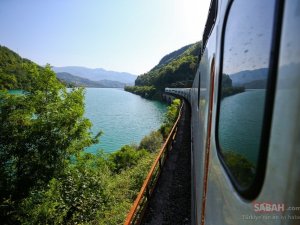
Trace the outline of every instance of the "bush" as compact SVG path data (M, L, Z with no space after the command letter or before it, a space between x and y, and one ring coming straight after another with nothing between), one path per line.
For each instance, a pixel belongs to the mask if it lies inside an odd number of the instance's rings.
M136 165L126 170L122 170L119 174L114 174L116 175L111 177L108 187L110 199L109 206L105 212L103 212L104 217L98 219L99 224L104 225L110 225L123 224L126 217L134 201L137 196L153 162L156 155L154 154L146 154L141 158L137 161Z
M180 99L175 99L169 107L168 105L168 108L164 122L160 129L160 131L162 134L164 138L166 138L170 132L173 126L173 125L177 118L178 117L179 109L181 103Z
M107 189L108 178L111 174L107 165L105 159L102 155L94 155L87 153L85 153L75 159L76 163L70 163L63 176L57 178L53 178L45 189L33 191L29 197L25 199L21 205L22 216L20 217L20 221L24 224L80 224L89 222L100 216L105 210L109 201L109 197Z
M109 156L109 160L110 166L113 172L118 173L131 167L136 165L138 162L138 160L148 154L149 153L145 150L137 150L134 146L126 145L125 145L118 151L113 153Z
M128 145L123 147L118 151L109 155L100 152L96 155L88 153L83 153L78 156L73 158L63 173L59 178L53 178L45 188L38 190L33 190L28 197L23 200L20 206L18 214L18 218L21 224L99 224L111 225L122 224L145 179L156 155L145 150L138 150L137 147Z
M151 152L154 152L160 149L162 145L163 141L163 137L161 133L162 132L157 131L153 131L148 135L144 137L140 143L139 148L140 149L145 149Z

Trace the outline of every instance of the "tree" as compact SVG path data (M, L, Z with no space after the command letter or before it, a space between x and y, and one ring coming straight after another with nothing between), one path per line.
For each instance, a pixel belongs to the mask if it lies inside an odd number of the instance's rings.
M6 202L13 202L17 203L28 195L29 191L43 187L53 178L58 177L63 171L71 157L79 154L84 148L97 141L100 134L92 137L90 131L91 124L89 120L83 117L84 113L84 90L80 88L73 89L69 91L57 80L55 74L48 64L43 70L34 65L26 65L25 69L31 78L31 85L27 88L25 93L20 95L13 95L4 91L0 91L0 182L0 200L2 207L6 205Z
M22 202L21 209L23 214L20 218L21 224L84 224L102 217L105 210L108 206L109 198L109 194L107 189L109 178L111 175L104 156L102 153L96 155L88 153L83 153L76 157L76 163L69 163L65 170L63 175L58 178L54 178L51 180L46 188L32 192L29 197Z
M5 47L0 45L0 88L1 90L6 89L23 89L23 90L27 89L27 87L31 86L31 76L28 72L27 74L26 66L33 65L35 65L34 63L27 59L22 58L16 53ZM37 67L42 70L42 67L40 67L36 65Z

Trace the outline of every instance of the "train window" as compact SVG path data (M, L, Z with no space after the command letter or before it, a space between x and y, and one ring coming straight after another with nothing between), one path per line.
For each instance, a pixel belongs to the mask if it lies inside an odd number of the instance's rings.
M269 66L271 53L273 20L275 9L275 0L253 0L249 1L239 0L235 0L232 4L228 15L225 29L223 35L223 50L220 80L219 104L217 132L219 150L221 158L231 177L235 186L242 190L246 190L251 187L257 174L257 170L259 163L259 157L262 140L263 123L266 101L267 82L269 78Z

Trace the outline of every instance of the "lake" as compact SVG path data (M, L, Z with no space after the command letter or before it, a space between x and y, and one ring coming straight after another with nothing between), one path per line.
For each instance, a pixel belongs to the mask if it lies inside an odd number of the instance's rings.
M219 141L221 148L225 151L233 151L242 155L246 157L250 161L255 164L258 156L261 137L263 118L265 94L265 90L261 89L251 90L249 89L242 93L237 94L224 98L221 102L220 110L219 127Z
M164 114L167 109L167 105L157 101L153 101L142 98L140 96L127 92L122 89L106 88L86 88L85 101L85 116L90 119L93 124L92 131L95 135L100 129L104 132L100 139L99 143L89 147L85 150L88 152L94 152L100 149L104 150L106 152L113 152L119 149L124 145L134 143L138 144L144 136L150 133L150 132L159 128L163 122Z

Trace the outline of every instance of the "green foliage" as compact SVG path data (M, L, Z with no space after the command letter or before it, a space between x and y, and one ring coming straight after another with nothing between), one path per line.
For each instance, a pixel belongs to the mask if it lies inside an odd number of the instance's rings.
M64 174L58 178L53 178L50 182L47 188L41 191L36 191L31 193L30 197L24 200L21 206L24 216L20 217L21 224L79 224L88 223L98 217L103 217L102 211L103 213L107 207L109 200L109 194L107 189L110 173L109 169L105 160L105 157L101 154L96 155L85 153L77 157L74 163L70 163L64 172Z
M95 155L85 153L79 154L68 163L63 173L59 176L51 180L48 185L41 189L35 190L31 192L29 197L25 198L22 202L18 215L22 224L91 224L114 225L123 223L129 210L141 187L156 156L156 150L162 145L162 136L159 131L155 131L143 139L138 147L131 145L124 146L118 151L109 155L102 153ZM176 99L171 106L169 106L164 125L166 129L172 127L173 123L177 117L180 100Z
M109 157L109 159L111 163L111 167L113 171L114 172L118 173L133 166L137 164L138 160L148 154L149 153L145 150L137 150L134 146L126 145L119 150L119 151L112 153Z
M146 98L155 99L159 99L165 87L182 88L186 88L191 87L194 79L197 68L198 60L199 52L200 54L201 43L197 41L197 43L190 45L184 47L167 55L161 59L160 63L147 73L141 75L137 77L134 87L125 87L125 90L141 96Z
M185 84L192 83L188 81L193 80L196 72L197 67L198 55L200 51L200 42L192 45L183 52L179 51L179 55L174 55L173 58L169 59L165 62L155 67L147 73L141 75L136 79L135 84L137 86L149 86L153 85L155 87L159 90L163 90L165 87L169 87L175 83L180 84ZM182 87L187 87L186 85Z
M168 108L164 122L166 124L172 125L174 123L178 116L179 110L179 108L181 103L180 99L174 99L172 103Z
M180 99L175 99L169 107L168 105L168 109L165 117L164 122L160 129L161 134L162 132L163 137L167 137L167 136L171 130L175 121L176 121L177 117L178 117L179 109L181 103Z
M234 177L242 187L246 187L250 185L254 178L255 174L255 165L242 155L232 151L224 151L223 153L225 161Z
M135 199L159 149L163 141L161 131L166 135L178 115L179 100L175 100L168 110L164 124L160 131L153 132L142 140L139 146L124 146L118 151L109 155L100 152L95 155L83 152L84 148L97 142L101 133L92 138L90 131L91 125L89 120L84 117L84 89L78 87L68 91L63 84L57 80L49 65L42 68L10 51L1 46L0 57L0 62L7 61L0 70L1 89L19 88L24 91L19 94L10 94L4 90L0 91L0 217L0 221L5 224L122 224L126 215ZM153 87L138 87L139 92L152 96L157 88Z
M142 151L139 157L134 164L127 165L118 173L110 170L111 160L115 162L115 158L106 155L102 153L96 155L85 153L78 156L74 162L69 164L64 173L58 178L53 178L44 189L31 192L30 196L23 201L20 208L19 219L22 224L118 224L122 224L133 202L136 197L147 174L153 161L155 155ZM134 158L137 153L130 150L130 146L126 146L127 155L133 154L128 158Z
M190 48L193 44L192 44L185 46L179 49L168 54L161 59L158 64L155 68L158 68L163 66L167 64L173 60L174 60L180 57L186 50Z
M110 179L108 189L110 192L110 203L108 208L104 213L104 217L99 219L99 224L108 225L112 225L123 224L127 214L129 211L146 177L155 158L156 154L147 154L138 160L137 164L125 170L118 174L116 174Z
M29 67L36 66L38 70L43 70L43 68L38 66L34 63L27 59L21 58L19 55L5 47L0 45L0 90L7 89L17 89L28 90L28 88L32 86L32 80L34 79L27 69Z
M156 88L153 86L125 86L124 90L141 96L145 98L152 98L156 92Z
M25 66L27 72L32 79L31 85L24 94L18 95L13 95L3 91L1 93L0 108L0 174L0 194L1 208L14 207L5 203L12 202L17 205L23 198L27 197L30 191L44 187L52 178L59 177L63 172L71 156L77 154L91 144L97 142L98 137L92 138L89 130L91 126L90 121L83 117L84 113L84 94L83 89L75 89L68 91L56 78L55 74L51 70L49 66L42 70L33 65Z
M13 75L9 75L1 71L3 70L0 68L0 90L5 89L12 89L17 86L17 81L15 76Z
M139 148L140 149L145 149L151 152L155 152L161 148L163 141L163 137L161 133L162 132L157 131L153 131L148 135L143 138L140 143Z

